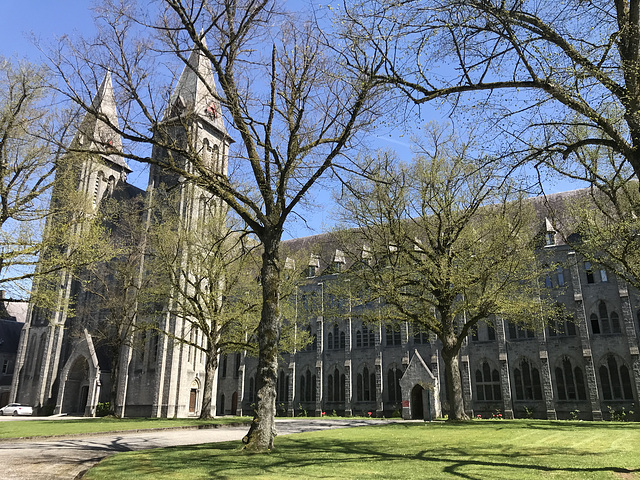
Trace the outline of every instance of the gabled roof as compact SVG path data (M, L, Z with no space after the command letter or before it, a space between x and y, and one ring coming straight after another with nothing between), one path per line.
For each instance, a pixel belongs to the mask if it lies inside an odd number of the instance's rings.
M221 106L217 91L211 63L201 50L194 48L191 52L187 62L181 74L176 87L171 96L168 106L163 115L163 121L165 121L185 115L197 115L230 141L230 138L225 128L221 113ZM203 38L202 43L206 46L206 42Z
M128 172L132 171L123 158L118 152L122 152L122 141L120 136L109 124L119 128L118 116L110 72L107 72L91 104L90 111L86 113L71 144L71 148L97 150L105 153L101 156L106 160L120 167ZM106 122L100 119L103 115L108 121Z
M413 354L410 360L409 364L400 380L401 387L406 390L410 390L416 383L420 383L424 388L428 385L437 385L437 380L431 370L422 358L417 349L414 349Z

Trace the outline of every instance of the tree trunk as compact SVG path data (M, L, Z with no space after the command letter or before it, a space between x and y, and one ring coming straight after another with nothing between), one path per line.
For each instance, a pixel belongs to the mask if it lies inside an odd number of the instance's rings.
M109 406L109 414L115 416L116 416L116 407L118 388L119 384L120 370L120 362L121 348L114 348L112 356L110 378Z
M451 341L442 341L443 345L442 354L445 366L445 374L447 386L447 390L450 408L448 417L449 421L465 421L470 419L465 412L462 385L462 381L460 373L458 356L459 350L455 345L455 338Z
M206 353L206 358L203 397L201 411L199 418L202 419L213 419L212 408L213 389L218 365L218 359L217 352L218 348L216 343L209 341Z
M276 435L275 419L276 405L276 389L278 358L278 346L281 324L279 304L280 282L279 251L280 237L271 239L263 239L264 251L262 257L261 277L263 294L262 310L257 332L259 351L257 378L256 386L257 390L257 404L253 420L249 431L243 439L247 449L255 451L265 451L273 449L273 442Z

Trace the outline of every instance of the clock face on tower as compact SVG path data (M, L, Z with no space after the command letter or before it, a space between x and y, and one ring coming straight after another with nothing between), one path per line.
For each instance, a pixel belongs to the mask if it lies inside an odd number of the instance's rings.
M206 115L211 118L213 119L217 118L217 114L216 105L214 101L212 101L207 107L205 110Z

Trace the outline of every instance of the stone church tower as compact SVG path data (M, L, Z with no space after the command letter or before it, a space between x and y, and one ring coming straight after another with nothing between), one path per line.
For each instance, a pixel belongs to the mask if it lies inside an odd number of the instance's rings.
M149 183L149 192L152 197L156 191L178 186L179 196L170 198L178 203L175 207L183 218L184 225L191 230L197 230L207 216L215 214L223 218L223 206L220 200L196 185L181 182L179 177L162 169L162 165L174 162L189 173L199 169L210 175L227 175L229 145L232 141L227 132L222 119L220 102L217 96L211 63L198 51L193 51L180 77L161 122L156 126L155 133L158 141L154 148ZM159 329L170 334L159 337L155 352L154 365L157 371L152 398L145 399L152 404L150 415L160 417L181 417L199 413L203 391L205 359L204 354L187 345L172 341L170 337L189 338L200 344L205 341L189 322L167 311L158 321ZM129 394L126 401L129 415L139 415L138 411L134 409L135 397ZM187 162L182 154L185 150L191 153L190 158L199 157L200 165ZM169 295L170 302L174 294Z

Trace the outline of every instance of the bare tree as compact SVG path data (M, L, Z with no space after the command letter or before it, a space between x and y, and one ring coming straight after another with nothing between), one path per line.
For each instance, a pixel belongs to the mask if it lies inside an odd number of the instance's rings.
M342 160L343 151L353 146L355 135L374 122L379 97L378 82L372 79L376 65L361 65L361 72L355 74L341 63L349 46L330 49L322 31L311 23L279 14L274 1L187 2L179 0L167 0L154 3L158 10L137 11L135 6L107 4L99 13L101 28L98 39L51 56L64 81L66 94L89 111L91 107L85 99L93 70L101 66L112 72L125 117L122 127L112 125L129 145L124 156L151 163L214 195L235 211L260 241L263 250L261 263L262 311L257 333L259 348L256 413L245 442L250 449L262 451L272 448L276 431L274 422L279 338L281 328L280 297L282 266L280 246L286 224L312 187ZM240 142L229 154L229 170L212 169L197 143L175 140L175 124L161 121L166 103L160 109L155 101L164 100L156 84L159 62L176 62L194 72L212 100L207 106L188 99L172 98L168 111L181 119L206 113L214 122L221 122L223 113ZM189 58L198 54L209 62L218 81L219 92L208 73L195 69ZM160 159L140 154L142 142L167 153Z
M350 27L346 34L367 44L367 51L386 58L385 72L381 77L397 87L416 105L434 101L446 101L464 118L478 124L479 119L494 132L493 147L501 150L511 162L521 159L533 160L537 166L544 165L563 175L607 187L607 180L614 176L640 178L640 86L636 67L640 58L640 3L619 0L606 3L594 1L541 2L466 0L411 1L392 4L384 1L369 0L345 9ZM612 153L597 158L584 152L590 147L599 147Z
M418 148L418 155L412 164L401 163L393 154L384 153L366 162L372 178L368 180L352 179L348 194L339 199L344 211L344 230L338 234L343 249L353 257L356 266L350 269L352 281L350 286L367 307L361 310L364 316L391 323L407 321L421 331L433 332L441 342L450 407L449 420L468 420L464 407L458 356L465 338L475 330L479 321L493 322L496 317L525 325L529 328L541 328L544 316L555 314L552 303L538 289L538 280L543 273L534 249L537 232L534 210L505 179L505 174L496 162L488 157L473 158L473 144L459 141L448 132L436 129L429 132L428 144Z

